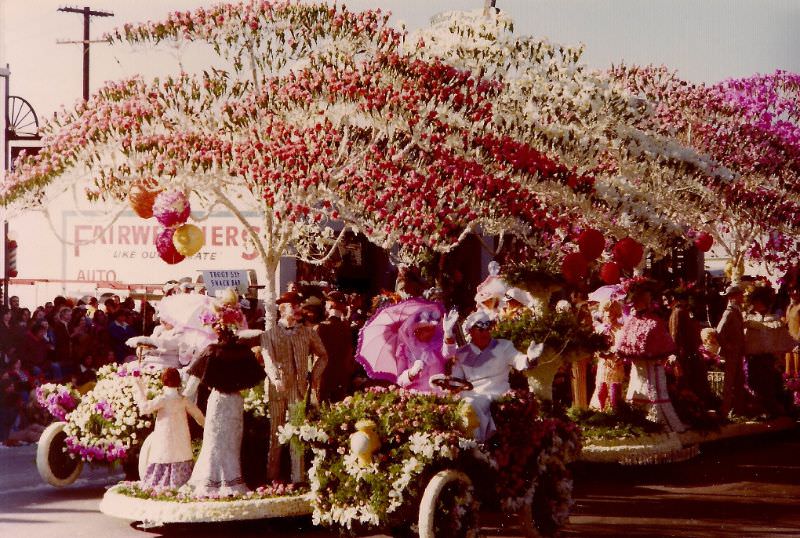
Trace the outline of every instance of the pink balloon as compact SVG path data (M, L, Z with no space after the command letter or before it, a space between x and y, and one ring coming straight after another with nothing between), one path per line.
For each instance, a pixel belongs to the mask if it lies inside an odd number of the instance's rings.
M176 264L184 260L185 256L181 255L175 248L173 241L174 229L172 228L163 228L158 234L156 240L156 248L158 253L162 260L171 265Z

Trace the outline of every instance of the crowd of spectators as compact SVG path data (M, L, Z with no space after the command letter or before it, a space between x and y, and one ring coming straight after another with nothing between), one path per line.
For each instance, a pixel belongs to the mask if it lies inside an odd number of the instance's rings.
M0 402L0 442L15 442L15 432L24 431L32 425L46 420L32 395L35 388L44 383L70 383L80 390L87 390L94 382L97 369L112 362L122 362L132 351L124 343L130 337L151 332L153 307L146 303L137 309L133 298L122 299L117 295L103 296L102 305L96 297L85 297L77 300L59 296L32 310L21 305L17 296L9 297L8 307L0 308L0 388L2 395Z

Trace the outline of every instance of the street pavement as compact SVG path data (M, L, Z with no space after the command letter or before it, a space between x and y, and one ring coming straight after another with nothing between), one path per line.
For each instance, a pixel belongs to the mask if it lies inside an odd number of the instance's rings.
M679 464L639 468L597 465L580 465L575 469L576 503L570 523L561 534L565 537L777 537L800 536L800 432L796 431L765 437L735 440L704 447L699 457ZM175 538L297 536L311 538L334 537L339 533L313 527L309 518L217 524L174 525L141 530L129 521L105 516L99 512L98 505L105 488L122 479L122 474L105 466L85 468L79 480L70 487L58 489L42 483L35 468L35 445L12 448L0 447L0 538L50 538L68 536L96 538L171 537ZM489 538L501 538L519 536L515 520L496 513L482 513L483 533Z

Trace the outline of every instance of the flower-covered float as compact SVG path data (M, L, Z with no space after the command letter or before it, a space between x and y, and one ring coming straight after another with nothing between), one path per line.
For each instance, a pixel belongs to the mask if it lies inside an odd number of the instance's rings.
M526 536L550 535L566 522L571 504L572 483L566 465L580 453L579 431L571 422L539 416L536 399L527 392L510 392L491 405L497 431L486 443L477 443L469 433L475 426L475 417L467 403L449 395L426 394L414 391L374 387L336 404L309 411L306 417L298 416L283 427L282 440L302 444L314 454L309 473L314 523L354 530L389 530L415 522L411 528L422 537L445 536L475 536L478 528L478 507L484 505L520 515L520 525Z
M97 383L93 389L82 396L70 385L45 384L36 390L37 401L58 420L49 425L42 434L38 443L36 463L39 474L48 484L59 487L73 483L79 476L84 462L92 464L122 464L128 475L135 474L138 463L138 454L145 439L152 430L152 418L139 414L134 401L134 394L124 379L129 376L141 377L150 391L160 390L158 369L131 364L118 366L114 364L102 367L98 372Z

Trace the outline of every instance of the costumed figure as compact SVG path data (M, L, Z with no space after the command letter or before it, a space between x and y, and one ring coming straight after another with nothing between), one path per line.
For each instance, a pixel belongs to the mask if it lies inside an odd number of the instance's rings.
M712 393L708 381L708 372L704 362L698 352L700 345L700 329L689 308L689 297L688 292L680 290L674 294L672 309L669 320L669 332L676 346L675 354L677 361L677 379L679 386L687 389L701 400L708 409L718 404Z
M786 397L783 387L783 379L777 367L778 358L794 347L794 342L785 324L779 319L768 312L774 296L770 286L757 286L749 295L751 311L745 318L745 376L747 385L757 405L765 412L771 415L782 415L786 413Z
M785 315L788 329L790 336L794 339L795 345L793 349L785 354L785 375L796 377L800 375L800 287L792 287L789 291L790 302L787 308Z
M193 457L187 413L191 415L199 425L204 426L204 416L197 406L179 393L180 375L177 369L168 366L160 375L164 387L163 393L148 401L142 377L128 377L134 381L133 386L138 407L142 414L156 413L155 427L152 435L147 469L141 483L148 487L160 487L177 488L185 484L191 476L193 467Z
M181 368L187 366L204 349L210 344L216 341L217 337L212 327L203 321L214 310L214 299L205 295L177 293L166 296L157 305L158 316L160 324L156 326L151 335L131 338L126 342L129 346L137 348L137 354L144 364L152 364L164 368L168 367Z
M482 442L488 439L496 429L491 413L491 402L510 390L509 375L511 369L522 370L534 367L543 349L543 344L531 343L525 354L519 352L509 340L492 338L491 331L494 322L486 312L478 311L469 315L463 324L464 332L469 335L470 343L458 348L451 337L453 326L452 318L448 314L446 343L444 353L447 356L455 355L455 359L452 371L452 377L466 381L472 385L472 389L460 393L461 398L470 404L479 418L479 425L473 433L476 440Z
M604 410L608 404L614 407L621 400L622 392L622 386L625 376L624 362L617 355L614 346L617 335L622 328L622 304L616 300L610 300L603 303L600 307L602 318L601 322L595 325L595 331L605 336L611 343L611 348L606 352L598 353L595 387L590 403L591 409Z
M187 384L187 392L196 388L196 383L201 382L211 389L206 410L206 421L201 450L189 482L197 496L226 496L244 493L248 490L242 477L240 456L243 431L243 399L239 391L256 386L265 378L264 372L250 347L238 341L236 332L243 322L243 315L238 306L238 298L233 290L228 289L220 300L215 313L205 317L217 334L218 342L210 345L198 356L188 369L190 380Z
M406 389L427 392L438 392L439 388L431 387L429 381L431 376L443 374L445 370L445 361L442 355L443 333L441 324L444 308L442 304L417 298L413 298L379 309L365 325L360 333L356 359L363 367L370 378L392 382Z
M352 381L357 366L354 359L354 352L350 324L346 319L347 299L343 293L336 291L328 293L326 300L327 319L318 324L316 330L328 354L328 363L321 377L318 389L320 402L339 402L351 393Z
M747 409L747 395L743 367L743 362L745 345L744 330L744 321L741 307L744 297L743 289L736 285L731 285L721 294L728 299L728 304L716 328L718 342L720 346L720 356L725 360L725 372L721 413L725 416L732 412L736 414L744 414Z
M280 319L275 325L267 329L261 336L261 350L264 360L264 368L266 372L265 389L268 401L270 419L270 439L267 476L270 481L281 480L281 455L284 448L278 440L278 428L284 424L289 406L305 401L307 390L316 392L328 361L328 355L320 338L313 328L301 324L302 313L297 300L288 299L279 305ZM305 470L303 451L292 447L290 451L291 459L291 477L294 482L302 481ZM309 363L309 358L312 354L317 357L312 367ZM318 393L315 400L319 400Z
M493 320L497 319L500 312L501 302L505 296L508 286L499 275L500 271L500 267L497 262L493 261L488 265L489 275L482 283L478 285L474 299L475 301L477 310L483 311Z
M643 280L636 280L630 283L628 298L633 310L624 323L617 336L616 347L619 357L631 361L632 367L626 400L647 410L649 420L666 424L669 429L680 433L686 429L675 412L668 393L664 364L667 358L675 349L675 345L669 333L667 325L663 320L651 312L653 283Z

